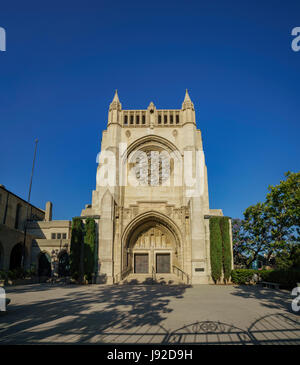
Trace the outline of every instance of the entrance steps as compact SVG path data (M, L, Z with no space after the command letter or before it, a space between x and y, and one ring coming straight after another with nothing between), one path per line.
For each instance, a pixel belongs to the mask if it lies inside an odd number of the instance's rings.
M164 274L155 274L155 276L153 279L151 274L139 274L131 273L121 281L117 284L123 285L124 284L136 285L140 284L149 285L180 285L185 284L184 281L174 274L170 273Z

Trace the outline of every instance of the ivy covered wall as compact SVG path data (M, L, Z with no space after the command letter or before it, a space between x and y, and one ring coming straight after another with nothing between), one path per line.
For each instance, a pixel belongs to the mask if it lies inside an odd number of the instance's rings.
M210 250L211 272L212 277L215 283L219 282L223 276L225 283L230 279L232 258L232 254L230 238L230 225L228 217L210 217L209 223L210 233Z
M71 241L70 250L70 272L72 277L76 280L82 281L84 277L90 282L95 269L95 263L96 231L96 225L95 220L91 218L87 218L84 224L81 218L75 217L77 218L73 218L72 225Z

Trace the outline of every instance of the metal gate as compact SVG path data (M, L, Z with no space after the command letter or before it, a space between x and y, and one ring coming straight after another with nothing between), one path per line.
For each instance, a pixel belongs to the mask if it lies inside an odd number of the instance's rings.
M148 255L147 253L143 254L145 253L141 254L135 254L134 257L134 272L137 273L149 273Z
M170 254L168 253L158 254L157 252L156 257L156 272L159 273L170 273Z

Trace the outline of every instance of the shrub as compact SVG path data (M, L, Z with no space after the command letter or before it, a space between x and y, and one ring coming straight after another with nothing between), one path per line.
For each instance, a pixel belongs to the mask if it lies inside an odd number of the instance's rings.
M258 274L258 270L248 269L235 269L231 271L231 279L233 283L238 284L248 284L253 280L254 276L254 274Z
M211 271L212 277L215 283L220 280L222 273L222 239L219 221L219 218L215 217L211 217L209 221L210 233L210 251Z
M26 273L23 268L16 268L18 269L10 270L7 272L8 276L8 279L13 280L20 279L25 277Z

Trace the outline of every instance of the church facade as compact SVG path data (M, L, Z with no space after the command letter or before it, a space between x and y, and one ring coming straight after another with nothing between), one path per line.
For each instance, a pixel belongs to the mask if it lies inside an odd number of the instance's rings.
M181 109L158 110L152 102L143 110L126 110L122 108L117 91L109 108L107 129L102 133L101 152L98 156L97 183L92 195L92 201L81 213L81 218L92 217L97 221L98 263L97 282L109 284L122 282L127 279L144 279L153 276L193 284L204 284L211 283L209 219L212 216L223 216L222 209L210 209L209 204L207 172L204 156L201 132L197 127L194 106L187 91Z

